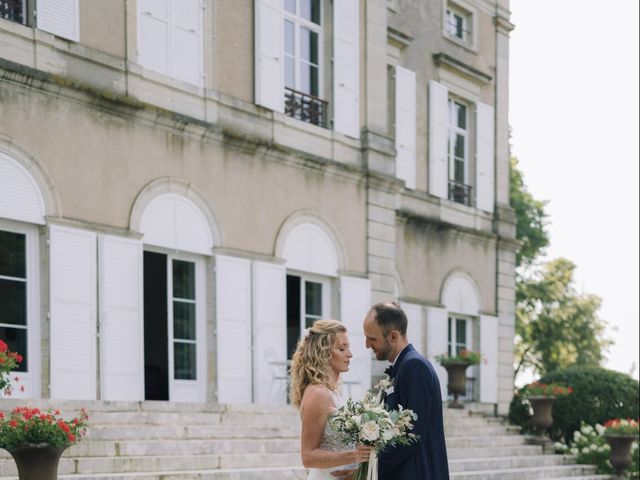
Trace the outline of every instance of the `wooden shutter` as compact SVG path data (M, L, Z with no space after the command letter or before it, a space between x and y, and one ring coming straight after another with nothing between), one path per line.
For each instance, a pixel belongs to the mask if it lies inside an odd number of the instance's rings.
M96 313L97 309L96 300L96 237L94 233L78 229L51 225L50 232L50 360L51 398L88 400L96 398Z
M0 218L17 220L30 223L45 224L46 211L43 198L39 188L29 171L20 163L0 151Z
M99 237L99 290L101 385L101 400L144 400L143 320L142 289L143 281L142 256L143 252L141 240L130 239L106 235Z
M404 180L407 188L415 189L416 185L416 77L413 71L397 66L396 70L395 87L396 92L395 121L396 156L396 176Z
M46 31L60 37L77 42L79 41L79 0L37 0L37 27L42 30Z
M286 270L284 265L255 261L253 265L253 371L254 391L254 402L261 404L273 403L280 404L286 404L286 397L284 389L276 389L270 388L273 381L273 372L279 369L267 364L266 351L270 350L274 355L270 360L285 362L287 358L286 332ZM281 370L284 374L285 367Z
M443 400L447 398L447 381L448 377L446 371L435 359L436 356L447 352L448 313L445 309L434 307L427 307L426 337L427 353L427 358L432 362L440 381L441 392Z
M168 75L170 73L169 56L170 49L169 45L170 27L169 21L170 11L170 6L168 0L138 0L138 19L137 26L138 30L137 39L138 44L137 49L137 55L139 64L151 70Z
M334 129L339 132L358 139L360 132L359 108L359 0L342 0L333 2L334 40L333 50L334 64L334 103L333 107L334 119Z
M216 298L217 370L218 403L241 404L248 404L252 402L251 299L251 266L249 260L227 256L217 255L215 259L216 265Z
M174 78L199 86L203 86L203 8L201 0L181 0L172 4L173 8L172 23L172 50L170 54Z
M498 342L498 318L494 316L480 315L480 349L483 359L480 365L480 401L483 403L498 403Z
M443 85L433 80L429 82L429 129L428 136L429 140L428 144L429 158L429 191L431 194L441 198L447 198L448 188L448 164L447 160L448 144L448 89Z
M407 334L409 342L412 343L415 349L424 355L425 351L422 339L423 335L422 320L422 306L419 305L402 302L401 306L406 314L408 322Z
M476 159L477 163L476 167L476 204L478 208L488 212L493 212L494 208L494 166L495 162L494 135L494 107L485 104L478 103L476 113Z
M284 23L282 7L282 0L255 0L255 103L277 112L284 112L284 62L283 58L284 52Z
M340 280L340 318L347 328L350 342L351 351L353 355L351 362L353 367L342 377L345 382L353 382L349 389L352 398L359 400L363 398L365 391L371 386L371 354L366 347L366 341L363 330L363 321L371 307L371 288L369 279L343 276ZM349 391L342 391L346 395Z

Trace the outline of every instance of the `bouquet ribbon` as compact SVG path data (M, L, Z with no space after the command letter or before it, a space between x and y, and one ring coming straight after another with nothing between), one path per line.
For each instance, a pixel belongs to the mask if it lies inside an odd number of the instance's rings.
M366 480L378 480L378 469L377 452L374 450L372 450L369 455L367 475Z

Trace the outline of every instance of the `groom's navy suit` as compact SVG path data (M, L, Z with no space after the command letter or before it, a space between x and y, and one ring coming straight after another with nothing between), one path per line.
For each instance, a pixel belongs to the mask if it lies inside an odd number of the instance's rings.
M413 432L421 437L419 441L409 446L398 446L384 450L379 456L379 480L449 480L448 464L443 426L443 414L440 385L432 364L421 355L409 344L400 354L393 366L389 376L393 379L393 391L386 396L385 403L389 409L397 409L399 405L406 409L412 409L418 416Z

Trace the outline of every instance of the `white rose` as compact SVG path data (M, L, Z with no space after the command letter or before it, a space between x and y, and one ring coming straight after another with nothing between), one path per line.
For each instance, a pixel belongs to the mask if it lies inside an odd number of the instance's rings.
M367 421L362 426L362 430L360 435L363 440L374 442L379 438L379 426L373 421Z
M356 425L361 425L361 418L359 415L355 415L351 417L352 422Z
M382 439L386 442L387 442L394 438L395 435L393 430L391 429L387 429L383 431L382 435Z

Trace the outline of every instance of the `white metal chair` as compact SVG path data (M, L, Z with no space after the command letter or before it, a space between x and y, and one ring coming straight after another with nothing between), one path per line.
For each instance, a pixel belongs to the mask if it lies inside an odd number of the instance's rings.
M264 353L265 361L269 368L271 376L271 382L267 398L267 403L271 405L283 405L287 403L287 395L290 379L288 371L289 362L285 359L280 359L275 351L272 347L266 347Z

